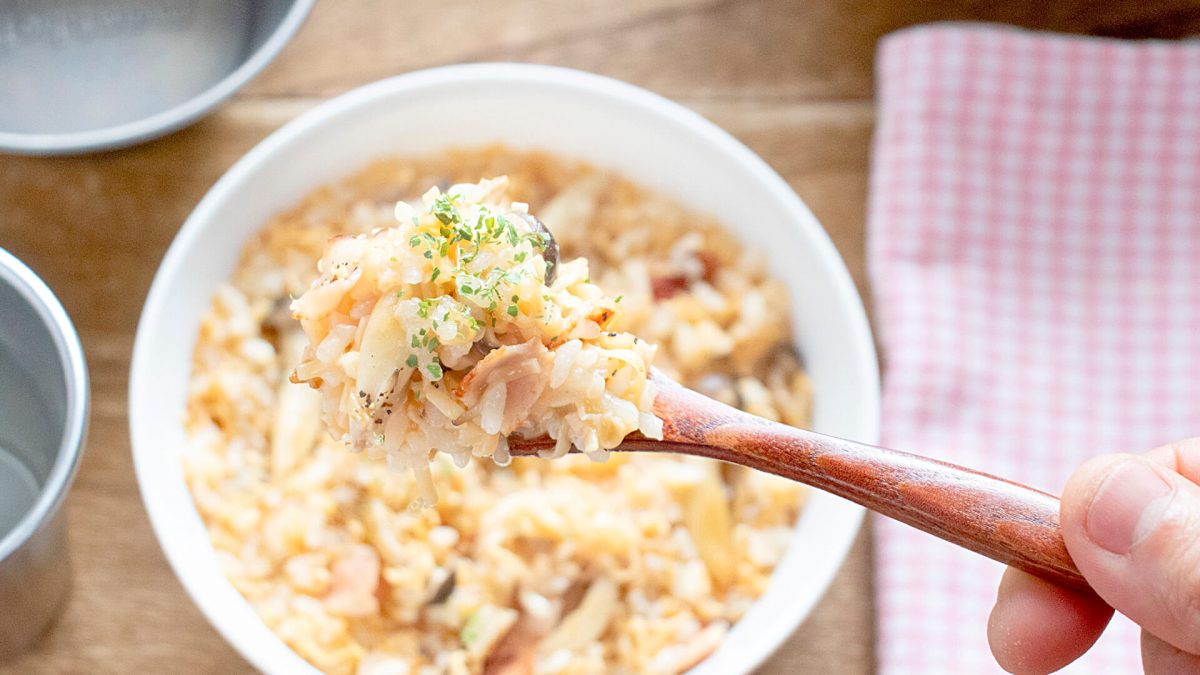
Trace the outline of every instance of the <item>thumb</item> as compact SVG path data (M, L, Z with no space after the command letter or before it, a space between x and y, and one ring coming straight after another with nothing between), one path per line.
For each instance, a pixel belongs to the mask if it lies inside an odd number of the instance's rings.
M1151 459L1130 455L1111 455L1093 459L1080 467L1067 483L1062 500L1061 517L1065 541L1073 560L1101 598L1152 634L1179 649L1192 654L1200 654L1200 536L1200 487Z

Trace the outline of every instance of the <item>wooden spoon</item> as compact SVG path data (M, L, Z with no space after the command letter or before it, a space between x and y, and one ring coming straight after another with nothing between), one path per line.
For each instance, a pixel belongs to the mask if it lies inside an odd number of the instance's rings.
M947 463L902 452L844 440L780 424L737 410L686 388L657 372L651 372L659 391L652 409L664 422L663 441L652 440L634 432L616 449L621 451L674 452L712 458L783 476L829 492L956 544L1055 583L1077 589L1091 590L1066 551L1060 528L1058 498L1023 485ZM554 448L550 438L522 439L511 437L510 452L516 457Z

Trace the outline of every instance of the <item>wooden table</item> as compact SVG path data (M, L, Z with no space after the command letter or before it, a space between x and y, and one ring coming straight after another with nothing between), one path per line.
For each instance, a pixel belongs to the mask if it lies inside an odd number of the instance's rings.
M877 37L903 25L945 18L997 20L1058 30L1127 36L1191 34L1200 26L1200 9L1188 3L1164 1L1149 9L1076 0L1045 9L1044 3L932 2L925 3L811 2L784 0L609 0L421 3L398 0L321 0L297 37L256 81L210 117L186 130L136 148L76 158L0 158L0 243L34 268L60 296L81 334L92 375L93 406L88 451L68 504L75 572L73 598L57 626L31 652L0 673L231 673L251 670L205 621L168 568L141 505L130 458L126 400L127 376L136 321L158 261L186 215L226 168L265 135L319 100L379 78L419 68L468 61L505 60L550 63L603 73L649 88L694 108L745 141L787 179L827 227L864 294L864 221L869 142L873 124L872 57ZM873 671L870 545L864 535L820 606L763 672L865 673Z

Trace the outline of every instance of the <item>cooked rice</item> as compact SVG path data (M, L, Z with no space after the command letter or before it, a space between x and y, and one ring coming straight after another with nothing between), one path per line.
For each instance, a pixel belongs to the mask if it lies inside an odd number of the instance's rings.
M509 195L551 225L565 257L585 256L596 285L624 296L609 331L631 332L660 347L654 365L681 382L757 414L803 427L808 421L811 389L790 344L786 312L779 307L786 290L765 275L760 260L712 223L608 173L542 154L486 148L415 160L390 158L308 196L298 206L274 218L247 248L231 282L218 291L197 337L187 415L186 477L225 573L270 628L310 663L328 673L384 674L497 672L592 673L679 672L704 659L762 591L788 544L803 494L801 486L772 476L695 458L615 454L602 464L575 455L552 461L516 458L508 468L481 461L459 469L448 455L436 456L432 479L441 498L433 509L408 509L420 493L415 479L327 437L320 420L321 395L287 380L308 342L289 315L290 298L300 296L318 275L312 264L332 235L367 233L394 222L394 202L418 199L423 188L507 174Z
M473 457L492 457L500 466L509 464L508 439L550 437L558 442L543 458L561 458L573 446L599 462L633 430L661 440L663 423L651 411L656 392L648 376L655 348L631 334L608 330L621 304L591 283L586 259L558 262L554 246L524 205L503 199L507 178L451 186L445 193L433 186L416 206L401 200L392 226L367 234L333 237L319 262L320 276L291 307L309 342L292 381L306 383L322 394L322 416L331 431L355 450L385 454L391 465L413 470L422 507L437 501L428 459L437 451L448 453L459 467Z

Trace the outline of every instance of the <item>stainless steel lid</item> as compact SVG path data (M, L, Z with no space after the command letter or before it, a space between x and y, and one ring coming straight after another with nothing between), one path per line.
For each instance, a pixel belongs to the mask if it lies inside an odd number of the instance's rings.
M0 107L0 150L26 154L67 154L125 146L173 131L198 118L261 71L295 32L312 6L313 0L4 0L0 5L0 79L3 101Z

